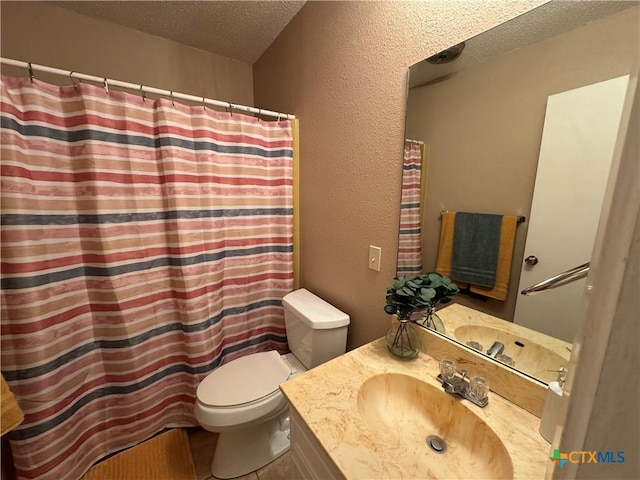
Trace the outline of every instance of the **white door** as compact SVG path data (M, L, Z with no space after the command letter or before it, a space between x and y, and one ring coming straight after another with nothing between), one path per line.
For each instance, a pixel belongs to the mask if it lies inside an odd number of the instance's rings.
M518 292L531 285L590 261L618 130L629 75L553 95L548 98L531 212L519 288ZM514 319L516 323L572 343L579 319L585 283L583 279L571 284L530 296L518 295Z

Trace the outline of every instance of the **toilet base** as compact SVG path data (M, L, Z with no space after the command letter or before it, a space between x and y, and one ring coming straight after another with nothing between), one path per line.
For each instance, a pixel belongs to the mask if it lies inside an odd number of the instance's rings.
M221 479L230 479L251 473L266 465L288 451L290 445L289 434L290 433L288 407L282 414L268 421L244 428L222 431L219 435L211 467L211 471L214 477Z

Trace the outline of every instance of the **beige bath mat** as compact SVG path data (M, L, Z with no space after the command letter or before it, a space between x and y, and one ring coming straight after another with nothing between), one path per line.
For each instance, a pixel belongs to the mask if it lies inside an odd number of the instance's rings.
M117 454L94 466L85 475L82 480L196 480L196 473L191 451L187 432L182 429L174 429L156 436L142 443Z

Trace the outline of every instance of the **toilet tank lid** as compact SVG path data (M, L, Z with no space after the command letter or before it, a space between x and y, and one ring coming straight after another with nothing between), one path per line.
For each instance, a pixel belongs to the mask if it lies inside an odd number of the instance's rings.
M289 309L299 317L306 324L313 329L330 329L348 325L351 317L314 294L305 289L298 289L284 296L283 301L284 309Z

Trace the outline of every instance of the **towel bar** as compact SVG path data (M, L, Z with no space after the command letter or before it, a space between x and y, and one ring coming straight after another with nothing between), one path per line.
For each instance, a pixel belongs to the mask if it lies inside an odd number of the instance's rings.
M517 218L517 223L524 223L526 220L526 216L520 215L518 215ZM447 210L443 210L440 212L440 216L441 215L445 213L450 212Z
M555 288L574 282L587 276L590 269L590 261L584 264L573 268L549 278L524 289L520 293L525 296L532 295L545 291L549 289Z

